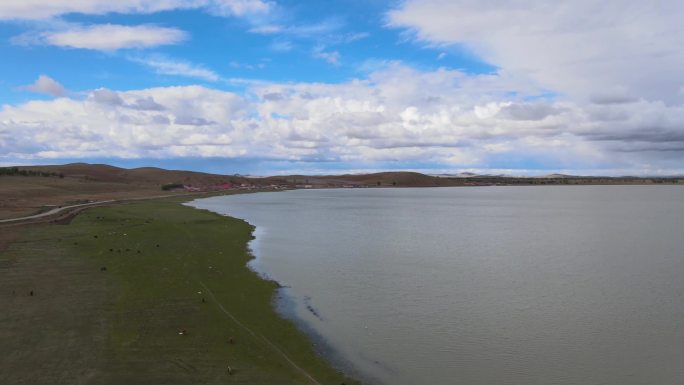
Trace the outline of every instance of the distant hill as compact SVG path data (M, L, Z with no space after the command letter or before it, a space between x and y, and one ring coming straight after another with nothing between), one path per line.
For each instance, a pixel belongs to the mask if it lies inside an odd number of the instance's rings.
M433 176L445 178L453 177L464 178L482 176L477 174L469 172L460 172L462 173L452 174L433 174Z
M554 173L553 174L549 174L541 176L539 177L542 178L577 178L578 176L564 174Z
M43 210L48 206L95 200L119 199L133 197L156 196L163 194L162 186L173 186L177 193L183 192L183 186L192 186L192 190L210 190L219 186L238 186L243 185L259 188L334 188L421 187L518 185L625 184L684 184L684 179L673 177L668 178L658 177L639 178L635 177L593 177L552 174L541 177L514 177L499 175L479 175L471 173L432 176L419 173L398 171L363 174L323 175L295 175L260 177L251 177L235 175L222 175L190 171L172 170L150 167L127 169L104 164L73 163L64 165L26 166L0 169L0 204L0 218L19 216Z
M35 213L53 206L99 200L121 199L137 197L156 196L175 192L162 191L163 185L189 185L204 188L228 183L233 185L252 184L248 178L225 175L219 175L188 171L168 170L151 167L128 169L102 164L72 163L74 164L39 166L29 166L15 167L21 172L15 173L0 174L0 218L10 218ZM33 172L21 173L22 170Z
M102 164L73 163L64 165L32 166L18 167L22 169L62 174L66 177L79 178L95 182L124 183L129 184L155 186L172 183L179 183L191 185L201 185L216 184L225 182L234 183L250 183L248 178L189 171L169 170L153 167L147 167L128 169Z
M436 177L414 172L379 172L381 173L361 174L353 174L313 176L297 175L267 177L262 179L265 182L284 185L309 185L313 187L369 187L380 186L387 187L391 186L404 187L422 187L451 185L448 181Z

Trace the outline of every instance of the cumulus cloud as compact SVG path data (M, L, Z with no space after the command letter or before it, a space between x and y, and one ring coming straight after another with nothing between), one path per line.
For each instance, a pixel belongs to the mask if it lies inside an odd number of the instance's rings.
M684 72L684 28L678 17L684 13L684 5L674 2L649 3L632 0L563 0L552 3L546 1L406 0L388 14L389 26L411 30L416 38L434 47L459 44L498 68L494 73L475 75L445 68L423 72L394 61L369 60L358 67L364 78L338 83L279 83L223 79L219 74L200 65L163 56L125 56L161 75L181 76L211 82L240 82L241 94L199 86L155 88L126 91L99 89L55 99L3 106L0 112L0 160L108 157L198 157L261 158L296 163L329 161L350 164L418 163L473 170L506 169L512 162L525 168L540 164L568 173L600 169L656 173L681 172L684 156ZM0 19L51 19L65 14L146 13L175 9L200 9L222 16L247 16L269 12L274 4L259 0L145 0L99 1L30 0L0 3ZM81 26L62 23L62 30L26 34L12 40L21 44L43 44L108 51L179 43L187 38L183 31L155 26ZM270 49L288 52L300 38L314 40L312 55L335 65L341 60L334 46L363 38L368 34L341 34L338 20L307 26L270 25L266 16L251 32L277 36ZM63 97L64 88L44 75L26 89Z
M120 106L124 105L124 102L120 95L116 92L108 89L101 88L91 92L88 97L98 103L111 105L114 106Z
M163 111L167 109L164 106L156 102L153 96L149 95L131 99L127 102L121 97L119 92L113 91L105 88L101 88L90 92L88 96L88 100L103 105L108 105L111 107L124 107L136 110L145 111Z
M508 72L526 75L543 86L578 100L630 100L634 99L661 100L671 103L684 101L684 96L677 91L684 81L681 69L684 64L684 23L680 22L684 10L684 2L675 1L647 2L635 0L563 0L551 2L543 0L511 1L507 0L407 0L387 15L391 26L411 29L418 38L433 45L448 44L462 44L486 61Z
M62 0L24 0L20 1L0 1L0 20L36 20L47 19L73 13L100 15L110 13L150 13L180 9L204 9L211 13L221 16L242 16L267 12L273 7L272 2L263 0L167 0L163 1L153 0L92 0L84 1Z
M522 120L537 121L542 120L552 115L556 115L560 112L558 108L548 103L540 102L535 103L504 103L498 113L498 115L504 118L515 120Z
M48 76L44 75L40 75L38 79L32 84L23 87L21 88L32 92L41 93L47 94L56 97L65 95L66 91L64 87L58 82Z
M120 92L103 89L93 91L83 100L64 98L57 99L52 102L34 101L15 107L5 106L0 114L0 131L19 135L6 141L0 142L0 153L20 158L32 157L43 158L106 156L129 158L145 156L240 156L240 149L229 146L235 137L246 136L233 123L243 121L242 99L234 94L193 86L148 89L139 91ZM210 119L226 122L220 126L201 125Z
M148 96L139 98L129 106L132 108L144 111L162 111L166 108L160 104L156 102L152 96Z
M103 51L113 51L128 48L146 48L179 43L186 40L187 36L184 31L174 28L161 27L152 25L142 25L134 26L107 24L100 25L70 25L65 29L56 31L38 32L30 32L13 38L12 43L22 45L35 45L40 44L81 49L89 49Z
M454 168L502 168L501 159L526 159L564 169L604 169L673 170L684 158L684 135L680 124L684 119L684 108L645 100L632 103L582 104L560 100L529 100L529 94L512 98L506 92L519 81L501 74L471 75L452 70L425 72L394 64L365 78L337 84L305 83L263 83L251 85L244 96L200 86L156 88L135 91L93 90L84 99L62 98L51 101L34 101L14 106L4 106L0 113L0 132L6 133L0 143L0 153L15 159L98 157L228 157L263 158L292 162L336 161L349 163L426 162Z

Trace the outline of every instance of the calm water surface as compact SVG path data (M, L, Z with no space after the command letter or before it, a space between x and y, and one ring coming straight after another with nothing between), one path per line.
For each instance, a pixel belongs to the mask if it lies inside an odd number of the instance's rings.
M193 202L194 206L245 219L257 227L253 268L287 286L280 307L328 346L327 353L348 372L376 385L491 385L684 384L684 188L675 186L575 186L571 187L508 187L395 189L308 190L215 197Z

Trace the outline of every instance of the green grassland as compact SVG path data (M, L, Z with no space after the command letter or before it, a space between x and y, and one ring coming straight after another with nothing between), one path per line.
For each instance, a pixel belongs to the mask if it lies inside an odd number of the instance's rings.
M315 351L310 341L292 323L278 316L271 305L278 284L260 278L246 266L251 256L247 248L253 230L247 222L180 205L182 199L176 198L89 209L75 217L68 225L41 225L25 233L20 241L12 244L0 259L2 322L0 354L0 383L82 384L352 384L356 383L329 366Z

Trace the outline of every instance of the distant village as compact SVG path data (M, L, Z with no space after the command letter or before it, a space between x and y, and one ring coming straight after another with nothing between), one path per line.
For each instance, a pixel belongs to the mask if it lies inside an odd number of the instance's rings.
M163 185L162 190L167 191L182 192L180 191L191 192L214 192L232 190L277 190L300 189L329 188L359 188L382 187L389 187L384 185L376 184L350 183L351 184L329 183L303 184L283 183L278 184L274 183L266 184L268 183L231 183L228 182L224 183L209 185L200 185L173 183Z
M232 183L227 182L223 183L211 185L201 186L187 184L179 184L175 183L163 185L161 190L170 191L203 192L223 191L230 190L252 190L257 189L261 190L266 189L276 190L298 188L313 188L310 185L304 186L280 185L276 184L261 185L263 184L237 183Z
M366 188L405 187L488 186L553 185L606 185L617 184L621 185L632 184L681 184L684 180L679 177L651 177L647 178L629 177L590 177L568 176L536 177L479 176L468 177L429 177L429 180L415 181L372 181L354 182L340 178L320 177L309 177L304 184L295 179L281 178L254 178L246 182L241 183L225 182L216 184L204 185L174 183L163 185L162 189L168 191L204 192L210 192L232 190L274 190L328 188Z

